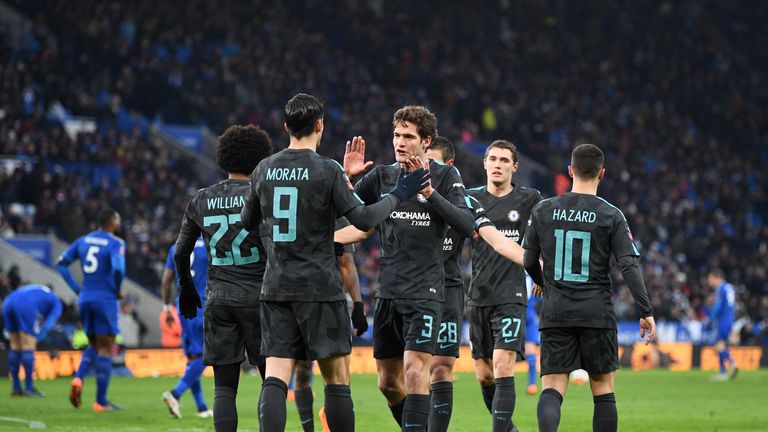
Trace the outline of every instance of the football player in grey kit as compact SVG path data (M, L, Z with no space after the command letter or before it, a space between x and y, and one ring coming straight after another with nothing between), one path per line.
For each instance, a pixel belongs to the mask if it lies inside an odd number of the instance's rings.
M243 227L247 229L259 228L268 254L261 294L262 353L266 358L266 375L259 403L260 429L266 432L285 430L287 385L297 360L317 360L325 382L325 411L329 427L335 431L354 431L354 413L349 384L348 357L351 351L351 326L344 291L336 262L333 240L334 224L338 216L345 216L356 227L366 230L388 217L401 201L405 201L428 185L429 173L421 168L406 176L398 176L388 190L385 198L370 206L364 206L339 164L316 153L324 128L324 107L318 98L305 94L298 94L289 100L285 107L285 128L290 138L289 147L262 161L252 173L250 191L241 215Z
M235 401L239 382L240 368L247 350L249 362L258 366L263 377L263 362L260 355L261 335L259 317L259 297L265 266L265 250L257 233L246 230L240 220L240 213L250 188L249 175L261 160L272 153L271 141L266 132L252 125L229 127L219 139L217 146L217 162L220 168L228 173L228 178L195 193L186 210L173 254L179 280L179 313L186 318L193 319L202 305L191 274L190 256L201 234L208 249L208 276L204 314L204 335L203 358L205 364L214 366L214 423L216 431L233 431L237 429L238 419Z
M404 431L426 431L430 407L430 368L439 333L445 295L442 248L449 225L466 237L473 233L473 216L465 188L457 169L428 159L423 155L437 134L436 117L423 106L405 106L396 112L393 119L393 144L396 162L392 165L378 166L366 174L354 187L365 203L373 203L386 198L387 192L402 173L420 166L427 167L432 175L431 183L415 198L404 201L377 228L382 242L380 281L374 318L374 351L379 377L379 387L386 399L394 417ZM345 156L345 169L349 175L360 175L371 163L364 163L364 141L356 136ZM352 236L346 239L336 238L344 243L361 240Z
M592 144L581 144L573 150L569 173L574 180L571 192L543 201L533 209L524 243L524 265L533 281L543 287L543 295L540 326L542 391L537 408L539 432L555 432L559 425L561 404L567 388L569 372L582 368L588 372L594 405L592 429L596 432L616 432L618 421L614 388L615 370L619 368L617 330L611 293L610 256L615 257L638 307L641 338L647 334L647 344L655 338L655 322L639 264L639 253L633 242L627 221L620 210L596 195L599 183L605 177L604 156L601 150ZM539 262L540 255L543 261L543 275Z
M515 403L514 368L518 354L524 357L524 343L527 294L524 269L501 255L482 237L473 243L472 276L469 292L470 336L477 378L480 383L484 401L492 415L494 432L514 430L512 419ZM531 210L542 198L539 192L512 182L518 167L518 156L516 147L507 141L497 140L488 147L483 162L487 177L487 186L470 189L468 193L477 207L482 207L487 217L503 235L520 244L525 233L526 224Z

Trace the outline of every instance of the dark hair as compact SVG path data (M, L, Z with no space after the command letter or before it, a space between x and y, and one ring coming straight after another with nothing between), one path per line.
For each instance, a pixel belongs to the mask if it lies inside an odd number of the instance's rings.
M596 179L604 165L604 154L598 147L592 144L581 144L572 150L571 164L574 174L580 178L589 179Z
M436 136L432 141L429 147L431 149L441 151L444 161L446 162L452 159L455 159L455 149L454 145L450 140L443 136Z
M324 104L320 99L314 96L303 93L299 93L291 98L286 104L284 110L284 115L289 134L298 139L311 135L314 132L316 121L324 117Z
M408 105L397 110L393 118L393 126L397 126L406 122L414 124L421 139L424 139L428 136L433 139L437 137L437 121L436 116L425 107L421 106L416 106Z
M254 125L232 125L219 138L216 153L217 162L220 169L228 173L234 173L250 175L261 160L271 155L273 150L270 137L267 132Z
M512 161L517 164L518 160L518 154L516 146L512 143L508 141L504 140L495 140L488 146L485 152L484 158L487 158L489 153L492 148L506 149L511 151Z
M111 208L105 208L101 210L97 215L97 219L99 226L103 228L107 228L118 215L117 211Z
M724 273L722 269L717 267L713 267L715 268L710 269L708 273L708 275L711 275L717 277L721 279L724 279Z

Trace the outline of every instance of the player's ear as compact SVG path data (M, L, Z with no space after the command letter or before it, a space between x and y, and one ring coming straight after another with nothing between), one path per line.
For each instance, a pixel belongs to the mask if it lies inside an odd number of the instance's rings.
M455 163L454 159L450 159L445 163L450 166L454 166L455 164Z
M512 173L516 173L519 167L519 162L515 161L514 163L513 161Z
M430 146L432 141L432 137L430 136L426 136L422 141L422 150L425 151Z
M323 118L321 118L316 121L316 131L317 133L321 133L323 131L324 127Z
M568 171L569 177L574 178L573 168L572 165L568 165Z
M606 170L604 169L606 168L602 168L599 173L598 176L598 180L602 181L604 179Z
M287 123L284 123L284 130L288 133L290 134L289 127L288 129Z

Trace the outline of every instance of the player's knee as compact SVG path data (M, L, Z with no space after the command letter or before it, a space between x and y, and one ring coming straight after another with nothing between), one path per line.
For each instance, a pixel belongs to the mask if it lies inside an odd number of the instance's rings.
M378 379L378 386L381 393L387 397L403 393L402 383L398 380L396 376L389 374L381 374L380 372Z
M433 365L431 372L431 382L453 381L452 369L449 365L443 364Z
M311 371L311 363L307 361L298 361L296 364L294 381L296 389L301 389L308 388L310 385L312 372Z

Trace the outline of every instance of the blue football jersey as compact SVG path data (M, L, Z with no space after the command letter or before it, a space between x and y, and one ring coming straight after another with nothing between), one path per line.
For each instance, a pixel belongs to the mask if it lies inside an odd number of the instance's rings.
M196 240L192 254L190 256L190 267L194 285L200 297L203 304L205 303L205 294L208 275L208 264L206 247L203 238L201 237ZM175 250L175 244L170 247L166 261L165 268L175 272L177 283L178 285L178 276L173 258Z
M717 289L715 303L712 308L710 318L717 321L720 326L732 324L734 319L735 301L735 289L731 284L724 282Z
M80 295L80 301L93 301L116 300L119 289L116 273L124 274L125 268L125 244L122 239L106 231L95 231L76 239L58 260L67 266L78 259L82 265L83 279Z

